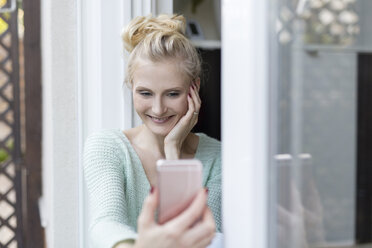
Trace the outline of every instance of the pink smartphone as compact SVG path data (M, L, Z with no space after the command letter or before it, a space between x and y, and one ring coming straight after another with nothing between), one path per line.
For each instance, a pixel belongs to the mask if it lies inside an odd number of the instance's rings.
M157 171L159 195L158 223L162 224L175 217L183 211L189 206L199 190L202 188L202 163L196 159L183 159L179 160L157 160Z

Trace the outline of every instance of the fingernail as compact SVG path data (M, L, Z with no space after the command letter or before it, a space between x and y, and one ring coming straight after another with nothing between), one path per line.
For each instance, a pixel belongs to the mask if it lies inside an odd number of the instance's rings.
M194 85L191 85L192 89L194 89Z
M207 188L205 188L205 191L208 196L209 189Z
M150 193L151 195L154 191L154 187L152 186L151 186Z
M191 97L191 95L192 94L188 93L188 96Z

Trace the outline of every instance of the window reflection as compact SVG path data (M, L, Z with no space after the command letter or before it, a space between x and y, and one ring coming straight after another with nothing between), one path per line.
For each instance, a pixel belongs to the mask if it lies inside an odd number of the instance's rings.
M360 32L359 19L356 7L356 0L311 0L302 2L307 2L302 11L300 9L298 14L305 22L305 30L304 39L305 43L348 45L353 44L356 36Z
M274 157L277 164L278 185L277 190L277 235L278 247L308 247L308 244L319 245L325 243L325 236L323 216L323 208L316 182L314 180L311 154L300 154L298 158L298 164L296 169L291 155L287 154L281 154ZM294 179L296 173L299 173L297 183Z
M371 60L361 60L360 56L372 58L372 18L369 14L372 10L372 1L342 0L277 0L274 29L276 33L276 67L278 74L275 79L278 84L275 109L277 116L275 156L273 166L276 176L276 182L273 191L277 197L272 210L276 218L274 234L275 238L274 247L296 248L301 247L358 247L359 244L372 242L371 221L360 221L372 215L371 210L365 207L372 202L372 197L365 197L372 194L372 184L364 183L370 180L372 173L367 174L366 164L370 164L367 154L371 147L368 143L371 139L372 133L360 123L367 123L372 106L367 100L367 94L371 98L372 91L364 83L372 81L372 74L365 71L372 66ZM364 100L359 99L363 94Z
M293 40L293 26L297 20L301 20L301 24L304 30L303 35L303 40L305 44L340 45L351 45L355 43L357 36L360 32L359 16L358 9L360 9L356 0L303 0L293 1L283 1L279 9L276 24L276 30L278 34L279 42L282 44L287 44Z

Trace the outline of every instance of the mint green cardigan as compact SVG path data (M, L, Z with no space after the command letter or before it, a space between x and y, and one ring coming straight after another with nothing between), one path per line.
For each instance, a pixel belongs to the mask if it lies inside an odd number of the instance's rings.
M84 176L88 194L90 214L90 226L89 230L91 243L94 247L105 248L110 248L121 241L131 239L136 239L137 219L142 208L142 204L145 198L149 193L150 189L150 185L138 156L128 139L121 130L113 130L104 130L94 133L87 138L84 149ZM203 185L209 189L208 198L208 205L213 212L218 232L221 232L221 147L220 142L202 133L198 133L199 138L199 142L195 157L203 163Z

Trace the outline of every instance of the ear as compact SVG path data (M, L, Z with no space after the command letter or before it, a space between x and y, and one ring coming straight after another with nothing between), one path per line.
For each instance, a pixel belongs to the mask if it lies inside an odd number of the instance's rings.
M196 85L199 93L200 89L200 83L201 85L200 77L197 77L194 81L194 82Z

